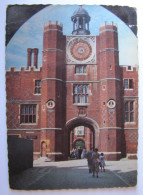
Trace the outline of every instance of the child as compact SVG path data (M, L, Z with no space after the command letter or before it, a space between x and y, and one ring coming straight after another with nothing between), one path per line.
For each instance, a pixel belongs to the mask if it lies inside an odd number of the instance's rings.
M100 163L101 170L102 172L102 168L105 173L105 168L103 167L105 167L104 154L102 152L99 158L100 158Z

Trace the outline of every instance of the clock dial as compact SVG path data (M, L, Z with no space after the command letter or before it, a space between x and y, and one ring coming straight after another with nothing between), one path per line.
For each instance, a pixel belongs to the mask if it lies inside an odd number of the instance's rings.
M90 44L85 41L80 41L76 42L72 45L70 50L72 57L80 61L84 60L90 57L91 53L92 53L92 49L90 45Z

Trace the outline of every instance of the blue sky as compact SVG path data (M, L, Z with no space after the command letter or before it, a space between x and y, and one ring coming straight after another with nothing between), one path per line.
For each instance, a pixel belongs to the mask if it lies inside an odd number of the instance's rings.
M71 19L71 17L76 9L78 9L78 5L52 5L45 8L33 16L21 26L21 27L15 34L7 46L6 51L6 64L7 70L10 66L14 66L18 69L22 66L27 66L27 48L39 48L38 62L38 66L42 66L42 58L43 36L43 32L44 24L47 24L50 19L53 23L56 21L63 24L63 34L67 35L71 35L73 29L73 25ZM117 25L118 29L119 41L119 65L131 65L133 66L138 64L137 55L137 39L133 32L128 28L126 24L113 14L101 6L92 5L84 5L83 8L87 11L91 18L89 25L91 35L99 35L99 26L104 24L105 21L110 24L112 20L116 26Z

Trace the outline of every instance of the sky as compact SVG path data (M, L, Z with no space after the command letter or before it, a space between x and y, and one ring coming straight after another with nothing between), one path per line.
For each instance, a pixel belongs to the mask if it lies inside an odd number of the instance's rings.
M8 44L6 50L6 67L8 70L10 66L15 67L18 69L22 66L27 66L27 48L39 48L38 62L38 66L42 66L42 56L43 38L43 34L44 24L48 24L48 21L51 20L53 24L56 21L63 24L63 35L71 35L73 28L73 24L71 20L71 17L76 9L78 9L78 5L52 5L43 9L34 15L22 25L20 29L17 31ZM95 36L99 35L99 27L104 25L105 21L110 24L113 21L116 26L117 24L118 30L119 54L119 65L129 65L133 66L138 65L137 52L137 38L124 22L123 22L116 16L101 6L97 5L83 5L83 7L88 13L91 18L89 25L90 34Z

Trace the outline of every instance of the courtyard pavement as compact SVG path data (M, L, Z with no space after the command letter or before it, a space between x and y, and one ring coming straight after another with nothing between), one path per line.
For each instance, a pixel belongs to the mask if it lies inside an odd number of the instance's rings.
M9 178L10 188L18 190L50 190L73 189L93 189L102 188L131 187L136 186L137 180L137 160L130 160L125 158L119 161L106 161L106 168L105 172L99 172L99 178L93 177L88 172L87 159L77 160L72 160L57 162L45 162L38 160L34 162L33 168L28 169L20 173Z

